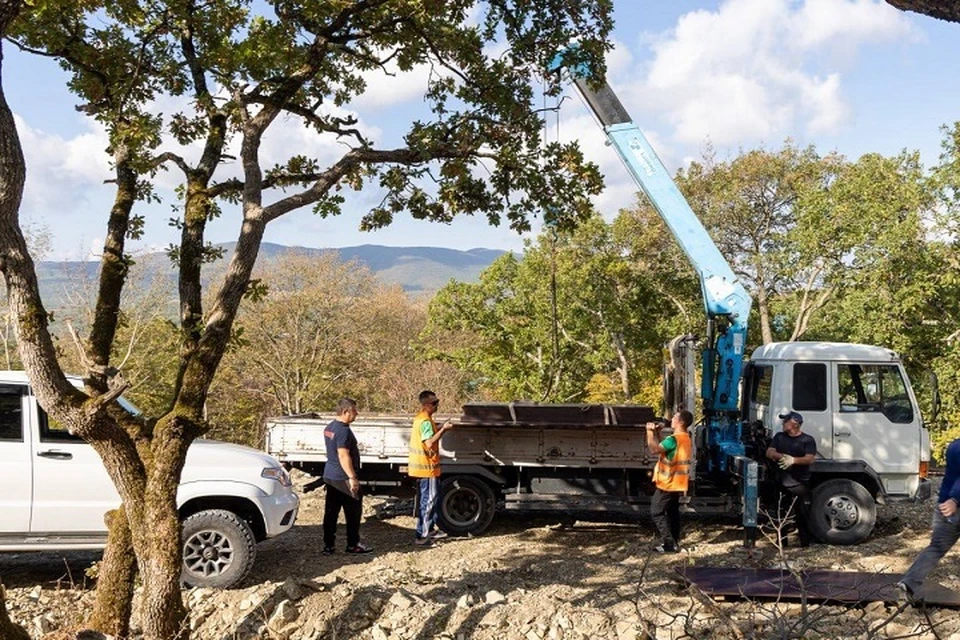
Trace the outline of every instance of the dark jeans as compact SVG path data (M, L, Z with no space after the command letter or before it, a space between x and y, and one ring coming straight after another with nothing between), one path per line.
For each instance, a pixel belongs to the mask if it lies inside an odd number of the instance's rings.
M951 522L935 507L933 516L931 540L929 544L917 557L901 580L916 595L926 578L933 570L945 554L950 550L960 537L960 523Z
M326 490L325 507L323 523L324 546L330 548L334 548L338 518L341 509L343 510L346 522L346 529L347 547L356 546L360 541L359 531L362 512L362 496L353 497L350 493L346 482L324 479Z
M810 543L810 535L809 528L811 493L808 484L797 483L788 486L780 485L780 491L778 509L778 514L781 521L780 535L786 534L782 523L788 513L791 509L794 515L800 544L804 547Z
M658 488L653 495L651 501L650 511L653 522L663 542L664 548L668 550L675 550L679 547L680 533L680 519L679 504L682 493L676 492L664 491Z

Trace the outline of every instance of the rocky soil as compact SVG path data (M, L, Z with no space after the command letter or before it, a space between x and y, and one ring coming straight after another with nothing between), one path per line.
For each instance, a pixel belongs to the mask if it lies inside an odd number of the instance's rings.
M618 522L511 514L499 516L484 535L473 538L449 538L428 549L411 544L413 525L408 506L368 497L362 535L377 551L365 556L321 555L323 491L306 491L297 525L290 533L260 545L257 566L242 588L225 591L194 589L185 592L195 640L229 640L245 638L416 640L505 639L525 640L669 638L938 638L960 640L960 614L956 610L916 609L905 604L872 603L863 607L710 599L682 584L674 569L684 565L766 568L819 569L872 572L902 572L928 541L930 504L899 503L881 507L874 537L858 547L777 548L764 539L751 551L743 548L735 521L687 518L683 553L669 556L650 554L654 531L648 519ZM9 615L37 637L77 624L92 601L91 581L83 574L98 557L96 553L0 555L0 575L7 586ZM948 588L960 590L956 550L932 577ZM297 476L299 488L308 486L309 477Z

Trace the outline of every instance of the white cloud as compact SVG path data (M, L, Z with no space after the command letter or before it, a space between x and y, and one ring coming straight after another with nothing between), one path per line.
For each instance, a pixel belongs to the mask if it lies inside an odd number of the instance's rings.
M365 110L381 110L395 105L413 101L420 101L426 92L432 69L427 65L419 65L408 71L400 71L395 64L391 63L387 65L386 71L378 69L369 71L362 74L366 82L366 90L347 105L350 109Z
M15 121L23 149L28 173L26 200L31 199L38 203L45 203L63 196L60 189L99 185L111 178L110 159L105 150L108 145L107 133L92 120L84 120L88 130L68 139L31 127L23 117L15 115Z
M683 15L672 30L648 37L654 58L638 73L645 80L633 83L624 91L630 102L664 115L678 141L700 145L708 136L719 145L752 143L786 136L799 130L814 133L834 132L846 122L851 112L843 96L842 77L838 69L849 63L863 47L917 37L904 16L880 0L726 0L716 11L698 10Z
M14 114L15 121L26 163L26 178L20 213L22 224L37 224L51 231L52 248L46 258L56 260L81 258L86 255L89 245L87 241L91 219L103 220L102 214L109 209L111 191L102 184L113 177L109 156L105 150L108 144L107 135L101 126L90 120L81 119L83 129L72 137L64 137L33 126L21 114Z
M856 46L866 42L878 42L896 40L906 37L914 39L920 36L911 30L905 16L885 3L872 0L807 0L788 25L787 45L796 47L799 51L812 51L825 47L841 53L853 53Z

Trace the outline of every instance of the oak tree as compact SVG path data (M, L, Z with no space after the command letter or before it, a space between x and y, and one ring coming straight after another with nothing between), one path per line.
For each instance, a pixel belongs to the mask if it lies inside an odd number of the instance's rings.
M538 215L564 229L589 215L589 197L601 188L600 175L574 145L541 145L541 117L534 105L536 75L574 38L580 45L565 55L602 76L610 24L610 0L337 0L323 3L276 0L265 5L240 0L114 1L37 0L19 23L14 39L23 49L54 57L68 70L82 110L102 123L108 132L115 173L115 204L108 214L94 321L84 337L83 389L73 387L58 364L36 278L15 213L20 191L16 183L0 185L4 206L0 229L1 265L19 332L22 361L43 409L96 448L123 499L119 530L127 529L144 585L142 620L145 639L186 638L189 633L179 587L181 556L175 494L188 446L207 429L203 409L229 340L241 300L253 291L251 276L268 223L305 206L326 217L341 213L347 192L371 186L381 199L360 218L360 228L379 228L401 214L438 222L473 214L524 231ZM178 270L179 316L177 374L165 409L150 418L130 415L115 401L127 386L112 357L121 297L130 262L126 243L156 221L145 204L156 197L151 178L162 168L182 173L178 244L169 250ZM426 70L422 115L391 132L396 144L381 143L350 105L374 82L417 69ZM333 158L315 158L296 148L275 165L264 162L263 146L278 121L300 120L307 135L328 141ZM206 237L210 219L231 213L237 222L236 247L209 303L203 303L202 266L220 256ZM133 581L124 578L96 622L103 630L124 635ZM3 144L16 139L11 119L0 123ZM183 107L163 114L152 106L161 98ZM548 92L557 93L556 79L547 79Z

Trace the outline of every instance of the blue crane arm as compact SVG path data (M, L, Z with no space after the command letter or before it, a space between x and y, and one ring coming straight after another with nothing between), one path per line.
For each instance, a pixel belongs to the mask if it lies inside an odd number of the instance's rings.
M739 382L742 371L751 298L679 190L638 126L630 117L609 85L591 86L585 74L571 70L572 80L602 125L609 140L634 178L667 225L698 274L708 320L706 345L703 354L701 395L714 442L729 443L734 447L728 453L736 454L734 443L739 441L739 433L722 433L730 429L739 431L739 426L733 417L739 410ZM553 67L558 70L563 66L562 55L556 58Z

